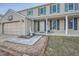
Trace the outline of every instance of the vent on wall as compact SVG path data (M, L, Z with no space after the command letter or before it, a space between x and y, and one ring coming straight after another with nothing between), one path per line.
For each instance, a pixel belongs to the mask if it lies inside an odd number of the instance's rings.
M8 20L11 21L13 20L13 16L11 14L9 17L8 15Z

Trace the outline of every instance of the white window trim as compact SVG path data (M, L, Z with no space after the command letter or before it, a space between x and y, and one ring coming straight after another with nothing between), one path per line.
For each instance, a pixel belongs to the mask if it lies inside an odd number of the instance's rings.
M69 10L69 3L68 6L68 12L71 12L75 10L75 4L73 2L73 10Z
M56 21L56 29L53 29L53 26L52 27L52 31L53 30L57 30L57 19L53 20L52 19L52 24L53 25L53 21Z
M42 7L44 9L45 6L39 7L40 10L41 10ZM40 13L40 15L44 15L44 11L43 11L43 14ZM40 12L42 12L40 11Z
M56 5L56 12L51 12L54 13L58 13L57 10L57 4L53 4L50 6L54 7L52 6Z

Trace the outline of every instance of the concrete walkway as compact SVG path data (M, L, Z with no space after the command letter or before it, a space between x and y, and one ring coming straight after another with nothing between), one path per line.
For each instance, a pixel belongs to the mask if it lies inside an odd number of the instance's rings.
M35 36L29 39L19 38L7 38L7 41L10 42L22 44L25 44L32 45L38 41L42 36Z

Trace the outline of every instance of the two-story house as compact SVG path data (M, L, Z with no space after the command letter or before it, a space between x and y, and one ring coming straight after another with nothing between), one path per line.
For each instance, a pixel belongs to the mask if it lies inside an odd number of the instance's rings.
M16 12L16 11L10 9L6 14L5 12L5 16L4 14L1 21L2 28L0 29L2 29L1 33L6 34L22 35L27 35L31 33L38 34L43 34L50 35L48 34L58 35L79 35L79 3L49 3L51 4L47 4L39 6L34 7L27 9L21 10Z

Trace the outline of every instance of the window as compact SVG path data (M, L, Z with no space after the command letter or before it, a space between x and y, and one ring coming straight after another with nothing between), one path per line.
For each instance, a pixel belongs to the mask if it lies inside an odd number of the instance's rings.
M28 17L29 16L33 15L33 11L28 9L27 12Z
M75 10L78 10L78 3L75 3Z
M53 29L56 29L56 24L57 24L55 19L53 22Z
M69 10L73 10L73 3L70 3L69 6Z
M77 30L77 18L75 18L68 21L68 28L71 29Z
M52 23L53 26L51 27L54 29L59 30L59 27L60 23L58 18L57 20L53 20Z
M66 3L65 6L65 10L66 12L76 10L78 10L78 3Z
M46 13L46 7L42 7L38 8L38 15L45 15Z
M73 20L69 20L68 23L68 27L69 29L73 29Z
M59 13L60 11L60 5L58 4L52 4L54 5L50 5L50 13Z
M56 12L56 5L53 5L53 13Z

